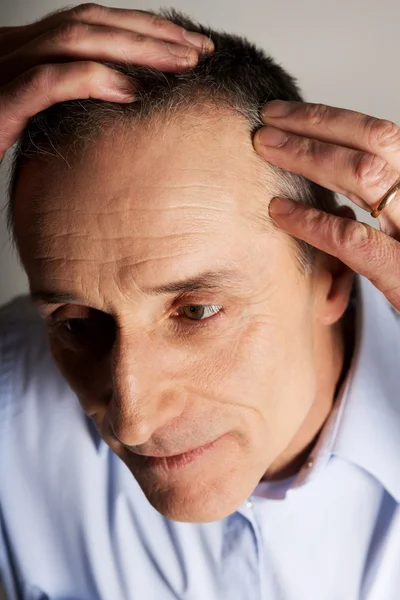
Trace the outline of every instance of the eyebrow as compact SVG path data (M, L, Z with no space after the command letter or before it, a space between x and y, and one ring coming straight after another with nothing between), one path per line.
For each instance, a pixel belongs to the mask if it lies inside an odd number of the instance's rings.
M224 269L217 271L206 271L195 276L154 287L148 287L142 288L143 293L150 296L185 292L196 291L205 289L220 290L229 289L234 291L243 284L244 278L242 274L233 269ZM39 291L31 292L31 298L35 303L52 304L75 303L81 303L83 300L73 295L55 291Z

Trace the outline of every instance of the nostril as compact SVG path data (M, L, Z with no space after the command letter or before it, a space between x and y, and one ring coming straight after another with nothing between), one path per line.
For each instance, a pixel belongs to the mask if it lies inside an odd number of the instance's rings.
M110 433L115 439L118 442L132 450L136 447L148 442L152 435L155 427L152 427L151 423L142 420L131 418L121 419L121 418L116 421L112 419L108 419Z

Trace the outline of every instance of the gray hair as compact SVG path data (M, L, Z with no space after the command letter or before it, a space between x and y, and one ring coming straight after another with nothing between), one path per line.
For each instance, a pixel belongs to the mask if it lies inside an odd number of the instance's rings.
M165 73L152 68L99 61L133 78L136 90L134 103L122 104L93 99L65 101L52 106L31 118L18 141L11 166L9 189L8 220L10 232L14 232L13 206L16 187L22 169L29 159L54 155L62 155L62 148L83 148L94 139L96 133L114 125L147 120L157 115L173 117L178 111L200 105L204 101L214 103L218 107L224 106L241 114L247 120L250 134L254 133L262 124L260 117L260 109L266 101L277 99L295 101L304 101L294 78L262 50L242 37L208 29L175 10L162 10L158 14L187 29L209 35L215 44L215 52L201 56L197 65L190 70L178 73ZM335 212L338 205L335 194L301 176L270 165L274 177L275 195L286 196L329 213ZM316 249L300 240L294 239L298 261L303 271L307 273L311 272ZM267 210L261 214L261 221L270 221Z

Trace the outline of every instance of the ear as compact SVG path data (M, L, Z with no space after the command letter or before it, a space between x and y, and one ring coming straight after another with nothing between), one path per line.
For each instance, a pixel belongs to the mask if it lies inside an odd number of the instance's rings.
M343 315L348 305L349 300L354 277L354 273L350 268L337 258L322 252L318 252L315 260L314 281L313 283L314 287L315 315L319 322L324 325L332 325L338 321ZM355 215L351 208L347 206L342 206L337 209L337 215L355 219Z
M326 254L321 253L315 261L319 263L315 270L314 275L315 280L314 287L315 316L322 325L332 325L338 321L343 315L348 305L351 290L354 277L354 272L337 258Z

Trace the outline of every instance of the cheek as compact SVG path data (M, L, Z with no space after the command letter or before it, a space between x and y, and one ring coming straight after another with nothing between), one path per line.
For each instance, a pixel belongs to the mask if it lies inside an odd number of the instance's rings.
M104 410L112 394L111 358L109 353L94 360L84 355L73 352L62 347L60 343L50 335L49 338L49 343L56 366L78 398L83 409L86 413L90 414L100 410Z
M202 368L197 371L198 383L201 388L209 386L218 397L237 407L261 410L264 405L273 405L276 396L284 398L284 391L296 386L308 378L307 372L313 369L313 349L312 326L307 316L303 314L302 318L289 320L284 318L252 316L250 324L243 330L223 341L219 347L214 347L212 353L205 356L202 362ZM263 399L262 405L259 397Z
M312 330L312 317L309 308L305 305L303 310L292 312L288 309L278 319L276 311L274 317L253 317L250 326L235 339L230 340L209 363L209 372L198 385L203 386L206 379L212 390L213 396L222 404L241 434L249 451L259 453L267 463L272 460L286 447L297 431L310 408L316 394L316 370Z

